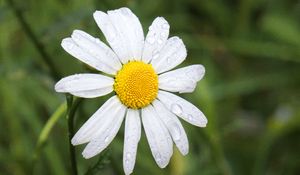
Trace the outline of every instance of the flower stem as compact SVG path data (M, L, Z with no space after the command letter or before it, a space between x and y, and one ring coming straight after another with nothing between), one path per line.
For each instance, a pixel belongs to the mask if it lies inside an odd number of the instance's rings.
M16 16L17 21L20 25L21 26L25 33L33 44L37 51L39 53L41 57L40 57L48 67L51 75L54 80L58 80L60 76L59 72L55 66L55 65L52 60L53 60L49 54L47 53L45 48L44 47L43 43L39 40L37 35L36 35L31 27L23 15L22 11L18 8L16 2L15 4L14 0L6 0L8 5L10 6L13 11L15 16Z
M74 100L73 97L74 96L68 95L66 96L67 104L67 112L66 116L68 125L68 129L69 145L70 156L71 168L71 174L73 175L77 175L78 173L77 168L77 164L75 151L75 147L72 145L71 140L74 134L74 125L75 113L78 106L82 99L78 98Z
M67 109L67 105L65 102L61 104L49 118L39 135L39 136L35 149L33 156L32 161L31 173L28 174L34 174L33 171L34 173L35 166L39 158L41 152L46 143L53 128L57 122L65 113Z

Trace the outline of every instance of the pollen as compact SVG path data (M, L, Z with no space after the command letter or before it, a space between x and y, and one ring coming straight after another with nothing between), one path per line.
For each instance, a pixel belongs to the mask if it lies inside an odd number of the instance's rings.
M157 97L158 89L158 76L153 68L151 64L147 64L143 62L139 61L133 61L127 63L123 65L122 69L119 71L115 77L114 89L121 102L128 107L135 109L142 108L148 105Z

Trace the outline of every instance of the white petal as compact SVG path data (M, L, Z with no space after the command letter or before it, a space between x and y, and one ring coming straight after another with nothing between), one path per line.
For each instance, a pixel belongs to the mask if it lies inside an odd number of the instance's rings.
M104 64L113 69L117 72L122 66L117 56L110 48L97 38L95 38L87 33L83 31L78 30L74 30L71 37L75 41L77 45L88 53L96 58Z
M184 120L196 126L201 127L206 127L207 121L206 117L204 115L199 109L189 102L176 95L163 91L159 91L158 94L158 98L166 107L168 109L175 114L180 117Z
M113 91L113 89L114 79L103 75L97 74L91 74L85 73L87 74L77 74L66 77L57 82L55 86L55 91L60 92L66 93L67 92L76 96L87 98L92 98L102 96L107 94Z
M121 126L126 111L126 107L120 103L119 102L119 106L117 108L110 110L111 114L115 113L113 114L115 115L110 115L108 119L102 124L103 123L98 123L99 127L97 132L96 132L95 136L87 145L82 153L83 157L87 159L92 157L98 154L104 150L112 141L117 134Z
M169 33L169 29L170 27L167 21L162 17L157 17L152 23L150 27L149 26L149 30L145 40L145 44L144 46L142 60L146 63L150 62L153 59L157 59L159 58L159 54L162 48L165 44L168 38Z
M90 141L105 130L113 120L119 116L120 118L122 115L123 110L124 112L124 107L119 100L117 96L113 96L102 105L84 124L77 132L72 139L72 143L73 145L77 145L85 143Z
M109 14L106 14L100 11L96 11L94 14L94 18L97 24L104 34L106 38L110 45L119 57L122 63L126 63L129 60L141 60L142 51L144 43L144 36L142 27L140 22L138 18L132 13L130 9L126 8L122 8L115 10L106 12Z
M150 104L149 106L142 109L142 121L145 131L150 148L153 156L156 162L160 168L163 168L167 166L169 162L171 156L173 152L173 147L172 140L168 132L168 131L160 119L159 119L155 110Z
M193 92L196 86L198 81L200 81L203 77L205 72L205 68L201 65L193 65L178 69L159 75L159 88L167 91L183 93Z
M123 161L123 165L124 171L126 175L132 173L134 168L136 158L136 154L139 140L140 140L141 134L141 124L138 110L128 109L127 112L125 124L125 131L124 142Z
M114 75L116 74L116 70L108 66L94 56L89 53L85 50L79 47L76 43L72 38L65 38L64 40L63 38L61 45L64 49L66 51L74 57L94 68L100 71L104 72L108 74Z
M165 72L172 69L184 61L187 55L187 52L184 44L180 38L176 37L172 37L168 39L165 45L161 50L159 54L157 59L153 59L151 62L151 63L158 74Z
M153 103L153 105L160 118L168 129L170 134L171 134L172 138L182 155L186 155L187 154L189 150L189 146L187 136L184 129L179 120L176 116L167 109L164 106L159 100L155 100Z

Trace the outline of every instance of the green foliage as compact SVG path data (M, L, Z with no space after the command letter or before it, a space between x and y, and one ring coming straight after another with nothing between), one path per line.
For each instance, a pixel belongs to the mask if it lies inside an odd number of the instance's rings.
M153 160L144 132L140 141L134 174L190 175L233 174L257 175L264 174L300 174L300 168L300 90L300 2L296 0L229 0L225 1L219 0L129 0L123 1L99 0L75 1L47 0L40 1L32 0L0 0L0 170L1 174L21 175L26 174L52 174L57 175L70 174L71 167L69 157L66 112L65 96L54 91L55 82L64 76L76 73L93 71L66 53L59 45L62 39L71 35L73 29L81 29L106 41L92 18L92 14L96 9L105 11L127 5L140 18L146 34L150 22L157 16L164 16L171 23L170 35L182 37L188 50L188 56L184 65L198 63L205 65L206 74L193 94L180 94L185 98L191 101L202 110L209 120L207 128L198 128L182 122L189 137L190 153L183 158L176 149L169 166L160 170ZM89 160L85 160L81 155L84 146L76 146L76 151L79 174L123 174L122 165L122 155L124 130L122 126L116 138L105 152ZM109 97L102 97L81 102L75 116L75 131L103 104L103 102Z

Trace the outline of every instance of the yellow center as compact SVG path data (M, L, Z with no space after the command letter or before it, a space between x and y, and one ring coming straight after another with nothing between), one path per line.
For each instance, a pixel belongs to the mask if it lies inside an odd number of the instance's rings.
M156 98L158 91L158 77L151 65L140 61L133 61L125 64L122 68L117 74L115 78L114 89L117 95L123 104L130 108L136 109L144 107L148 105Z

